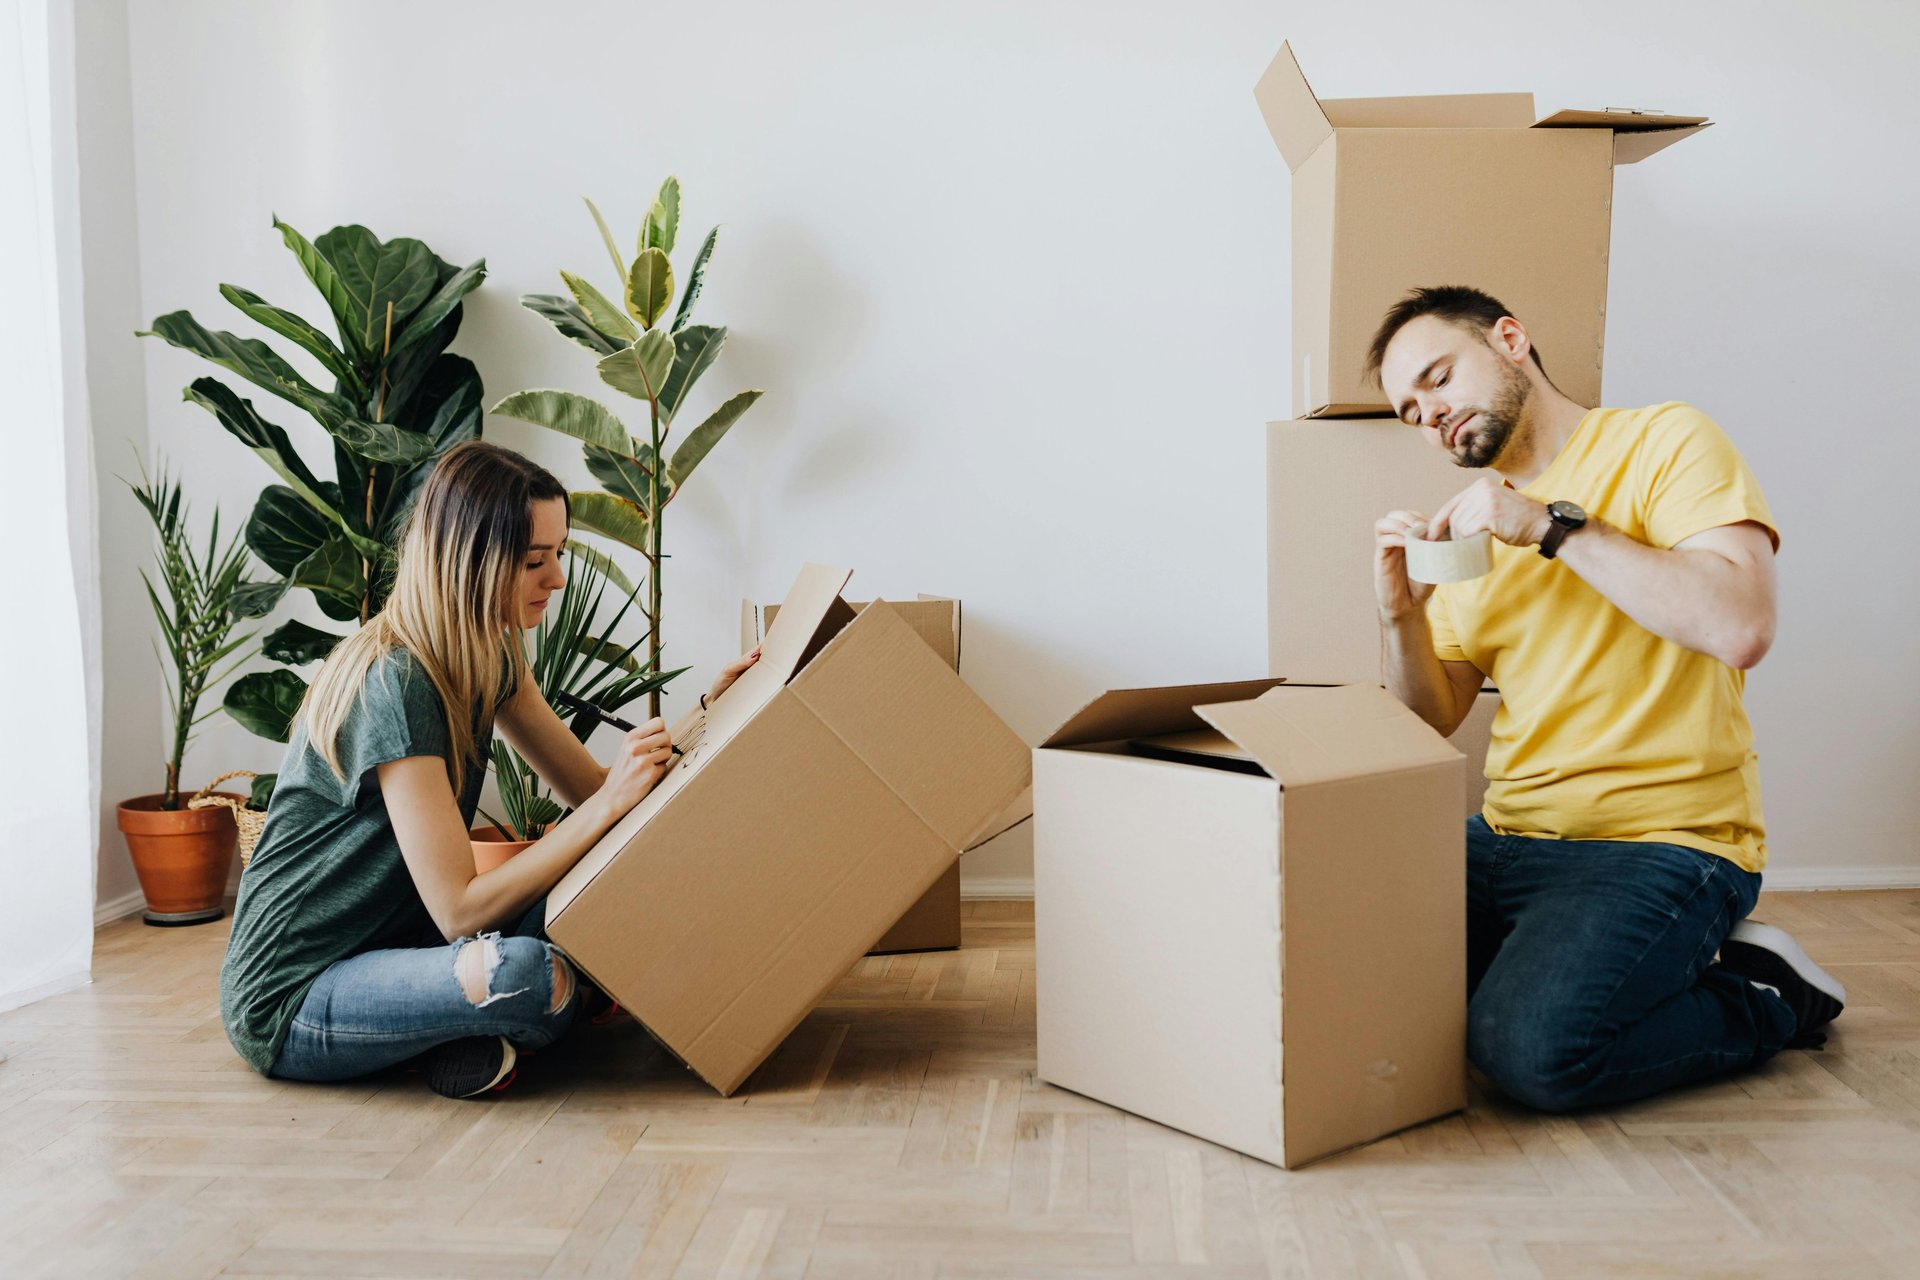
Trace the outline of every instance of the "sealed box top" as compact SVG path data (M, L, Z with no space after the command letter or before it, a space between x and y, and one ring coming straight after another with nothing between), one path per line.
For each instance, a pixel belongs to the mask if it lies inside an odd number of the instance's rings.
M1633 163L1710 125L1707 117L1674 115L1637 109L1564 110L1536 118L1532 93L1511 93L1336 99L1321 99L1313 92L1288 44L1284 44L1255 87L1255 96L1271 133L1291 170L1296 170L1338 129L1366 128L1491 129L1562 128L1610 129L1615 133L1615 164Z

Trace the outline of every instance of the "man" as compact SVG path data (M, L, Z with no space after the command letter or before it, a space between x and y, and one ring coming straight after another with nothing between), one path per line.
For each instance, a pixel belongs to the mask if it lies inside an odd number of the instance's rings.
M1742 703L1744 673L1764 657L1774 636L1776 531L1758 484L1726 436L1701 411L1679 402L1632 410L1586 409L1554 387L1522 324L1483 291L1453 287L1416 290L1388 313L1371 347L1370 366L1400 417L1461 466L1490 470L1431 516L1398 510L1377 521L1375 573L1387 687L1441 734L1453 732L1489 676L1503 697L1492 731L1485 808L1468 822L1469 1057L1510 1096L1546 1111L1617 1102L1763 1062L1784 1047L1817 1047L1846 995L1782 930L1744 921L1758 893L1766 849L1751 731ZM1492 573L1435 589L1407 578L1406 539L1464 537L1485 531L1494 537Z

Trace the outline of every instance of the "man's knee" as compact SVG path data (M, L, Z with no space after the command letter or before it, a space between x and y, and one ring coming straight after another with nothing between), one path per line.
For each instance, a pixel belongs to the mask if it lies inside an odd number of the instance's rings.
M461 943L454 960L455 975L467 1000L478 1008L543 990L548 994L547 1013L561 1013L572 1001L576 984L571 966L547 944L531 937L503 937L496 933L487 933Z
M1488 1001L1475 1000L1469 1007L1468 1046L1470 1059L1502 1092L1523 1105L1546 1112L1565 1112L1587 1104L1596 1075L1588 1049L1544 1019Z

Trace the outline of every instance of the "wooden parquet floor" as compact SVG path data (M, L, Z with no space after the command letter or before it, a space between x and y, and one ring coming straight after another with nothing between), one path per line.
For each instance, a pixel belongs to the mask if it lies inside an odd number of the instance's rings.
M1849 986L1853 1001L1826 1052L1785 1054L1759 1072L1613 1111L1563 1117L1530 1114L1481 1089L1468 1111L1297 1172L1284 1172L1034 1080L1032 904L970 902L961 952L863 960L735 1099L718 1099L631 1025L583 1032L528 1063L513 1091L491 1104L446 1102L404 1075L333 1088L258 1079L227 1047L216 1013L216 972L225 926L160 931L126 921L99 932L93 985L0 1017L0 1276L168 1276L1123 1277L1920 1276L1920 891L1766 895L1757 915L1788 927Z

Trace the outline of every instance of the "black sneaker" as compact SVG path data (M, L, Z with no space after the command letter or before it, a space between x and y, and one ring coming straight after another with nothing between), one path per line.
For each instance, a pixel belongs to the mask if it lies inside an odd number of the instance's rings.
M1795 1034L1785 1047L1790 1049L1821 1048L1827 1039L1825 1029L1843 1010L1846 998L1845 987L1817 966L1785 930L1748 919L1736 924L1721 947L1720 960L1726 968L1756 985L1773 990L1789 1004L1798 1020Z
M514 1046L504 1038L496 1036L476 1036L451 1041L435 1047L423 1056L422 1063L427 1084L435 1092L446 1097L460 1099L473 1098L505 1089L514 1080L517 1056Z

